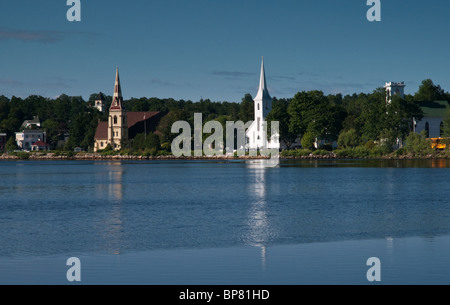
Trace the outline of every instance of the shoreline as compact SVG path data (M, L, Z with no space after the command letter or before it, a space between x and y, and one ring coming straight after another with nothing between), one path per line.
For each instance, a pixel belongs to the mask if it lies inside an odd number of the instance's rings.
M62 160L85 161L99 160L97 161L110 160L118 161L125 160L195 160L270 160L270 157L260 156L190 156L176 157L172 155L151 156L131 155L104 155L96 153L86 153L66 154L42 153L27 153L23 156L15 154L4 154L0 155L0 161L11 160L20 160L41 161L46 160L53 161ZM321 155L315 155L313 154L301 156L280 156L279 160L443 160L450 159L450 155L442 155L438 153L423 155L402 155L398 156L392 155L388 155L376 157L364 157L360 158L339 156L331 152L329 154Z

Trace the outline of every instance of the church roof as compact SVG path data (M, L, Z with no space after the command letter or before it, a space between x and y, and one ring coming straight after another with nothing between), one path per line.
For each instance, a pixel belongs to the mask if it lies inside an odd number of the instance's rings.
M127 127L130 128L137 124L137 123L141 122L145 120L148 120L159 114L161 112L154 111L156 112L127 112ZM108 138L108 122L106 121L100 121L98 124L95 136L96 141L97 140L107 140Z
M449 103L446 101L441 101L425 102L421 101L423 102L417 102L417 103L424 113L424 117L443 117L445 112L449 106Z
M260 78L260 82L258 92L255 98L253 99L257 100L261 100L272 99L268 91L267 86L265 72L264 63L264 59L262 59L261 69Z
M97 128L96 133L94 138L98 140L107 140L108 138L108 122L106 121L100 121Z
M160 112L155 111L157 112L127 112L127 122L128 128L130 128L136 124L145 120L147 120L151 118L160 113Z

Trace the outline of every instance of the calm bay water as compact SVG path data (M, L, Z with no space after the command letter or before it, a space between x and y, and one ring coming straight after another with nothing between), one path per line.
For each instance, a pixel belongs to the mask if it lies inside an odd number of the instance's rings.
M135 161L110 162L88 161L26 161L0 162L0 284L66 284L67 258L75 256L82 261L82 284L367 284L368 257L379 257L382 264L382 284L450 284L450 162L445 160L411 161L284 161L276 168L262 168L257 161Z

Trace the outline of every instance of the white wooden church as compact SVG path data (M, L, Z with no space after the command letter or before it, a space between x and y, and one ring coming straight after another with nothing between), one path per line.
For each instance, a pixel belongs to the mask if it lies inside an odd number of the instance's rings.
M268 91L265 73L264 63L264 59L262 59L260 78L259 89L256 96L254 98L254 120L250 127L246 131L246 150L269 149L280 149L279 135L278 133L272 134L272 136L268 138L266 129L267 130L269 122L266 122L266 117L272 109L272 102L273 100Z

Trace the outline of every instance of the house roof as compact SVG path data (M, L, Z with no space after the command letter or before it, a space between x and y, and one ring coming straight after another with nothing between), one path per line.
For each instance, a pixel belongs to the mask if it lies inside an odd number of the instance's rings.
M38 141L34 143L33 142L32 146L50 146L50 145L41 141Z
M422 110L424 114L424 117L443 117L445 112L449 106L449 103L446 101L434 101L432 102L417 102L419 106Z
M108 138L108 122L99 122L98 125L95 136L94 138L100 140L107 140Z
M22 123L22 127L26 127L28 125L35 125L40 124L40 120L38 116L33 116L35 117L31 120L26 120Z

